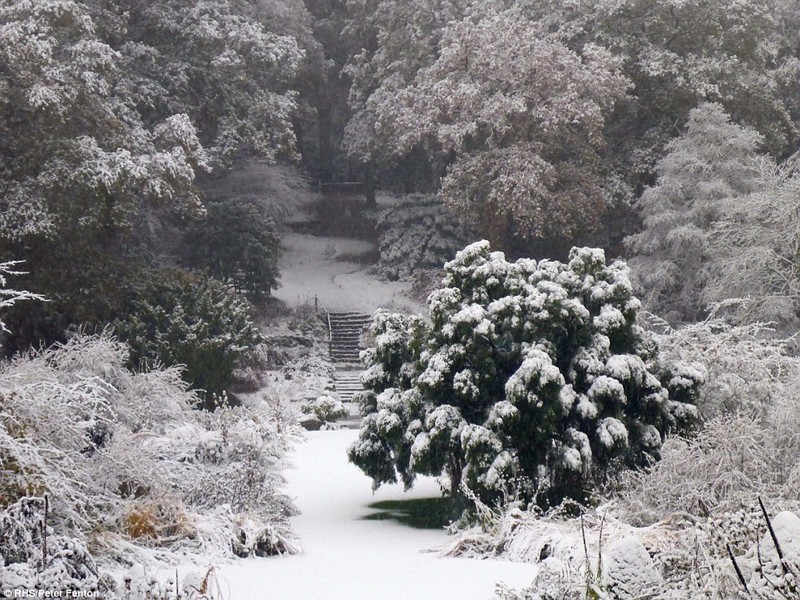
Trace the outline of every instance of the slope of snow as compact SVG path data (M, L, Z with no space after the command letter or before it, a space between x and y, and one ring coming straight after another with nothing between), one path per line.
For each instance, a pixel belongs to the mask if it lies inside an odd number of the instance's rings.
M283 253L279 262L281 287L272 294L292 307L314 300L314 296L318 297L329 311L356 311L370 313L382 307L401 312L425 312L425 307L408 298L410 283L381 281L367 272L368 266L351 262L337 260L337 256L359 254L374 248L369 242L343 238L318 237L304 234L290 233L284 235L282 242Z
M357 437L357 430L309 432L308 439L291 457L295 468L286 472L288 492L303 513L291 523L304 550L303 555L248 560L219 567L220 585L230 600L273 598L297 600L436 600L451 598L462 600L487 600L492 597L496 581L502 580L515 588L529 585L537 568L530 564L460 558L442 558L424 551L444 546L449 541L444 531L411 528L391 520L364 520L373 510L368 505L379 501L439 496L439 487L433 479L421 479L410 493L404 493L401 486L383 486L373 496L368 478L346 460L346 448Z

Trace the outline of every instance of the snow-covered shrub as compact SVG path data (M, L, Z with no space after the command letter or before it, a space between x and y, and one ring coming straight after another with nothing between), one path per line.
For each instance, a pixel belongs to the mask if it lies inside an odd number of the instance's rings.
M663 355L669 359L703 363L706 371L706 382L701 391L697 405L702 417L707 418L738 412L759 417L768 412L778 398L784 398L792 392L794 382L800 379L800 361L793 357L792 340L778 339L772 329L762 324L732 325L717 316L715 310L707 320L675 329L649 314L648 325L661 332L656 336Z
M379 235L379 248L380 256L377 268L379 274L392 280L408 276L422 269L439 268L469 241L471 237L458 218L446 209L438 198L432 195L414 194L405 197L380 212L377 224Z
M510 492L547 506L568 497L584 502L591 490L621 468L647 465L659 457L664 436L694 422L697 413L693 403L704 375L700 369L681 364L659 364L656 342L636 323L640 302L633 296L627 268L621 261L607 265L602 250L573 249L568 263L523 259L509 264L501 253L491 253L488 242L479 242L458 253L445 267L444 287L429 297L431 321L379 312L372 327L376 345L363 354L367 369L361 379L368 392L362 404L366 414L358 440L349 450L350 459L372 478L375 486L401 478L409 488L416 474L448 475L451 493L458 494L462 483L490 505Z
M96 563L133 563L172 559L177 554L217 557L295 551L288 535L287 518L294 508L282 492L277 471L294 430L263 403L209 413L192 409L197 400L175 368L136 373L127 370L128 347L105 335L75 337L63 345L21 356L0 367L0 547L4 562L0 565L0 588L30 576L40 584L62 589L68 575L84 590L99 585ZM43 531L47 532L47 568L41 568ZM45 496L51 507L43 530ZM44 580L53 568L60 574Z
M800 470L796 458L800 452L800 407L796 402L792 408L787 407L766 421L743 415L720 416L709 421L698 436L692 440L670 439L664 444L661 461L647 470L623 475L620 492L627 518L636 523L653 523L677 511L701 516L706 511L724 512L737 510L750 503L757 493L772 499L786 498L787 489L797 489L800 484Z
M260 516L264 523L283 521L294 510L286 497L279 493L278 489L283 482L277 471L281 467L284 448L278 443L281 437L288 437L295 434L292 429L280 430L281 425L271 408L260 402L256 407L223 407L211 413L201 413L200 422L210 434L196 447L196 458L203 466L206 473L188 494L191 504L208 510L223 504L229 504L234 513L243 513L253 516Z
M622 507L634 522L652 523L679 511L701 516L706 510L716 514L735 511L750 504L757 494L775 502L787 498L786 489L797 489L800 479L796 458L800 450L800 362L791 350L791 340L776 339L762 325L730 326L717 318L676 330L668 328L657 337L663 355L669 358L703 362L706 366L706 382L699 394L697 406L706 421L698 436L688 440L675 438L667 441L662 448L662 460L646 471L624 475L620 488Z
M69 536L54 534L54 529L47 524L45 498L30 498L26 497L0 511L0 589L97 590L102 587L97 563L82 540Z
M347 416L350 413L335 393L333 394L324 394L320 396L313 401L302 405L300 409L304 416L299 420L303 426L309 429L317 429L329 426L338 420Z
M231 383L237 360L247 351L261 341L259 331L252 321L247 303L236 297L219 282L211 278L194 276L179 270L157 272L139 296L134 299L124 320L118 320L115 325L116 333L131 346L131 357L134 365L141 364L185 365L184 376L194 389L201 390L210 395L222 393Z
M323 313L315 297L314 300L307 300L292 310L287 325L289 330L305 335L315 336L328 334L327 323L322 317Z
M206 271L212 276L230 285L238 292L245 293L254 298L267 296L278 287L278 259L280 248L280 237L274 220L265 214L260 202L256 199L242 198L207 199L205 203L207 213L204 218L194 223L187 233L185 240L190 266Z

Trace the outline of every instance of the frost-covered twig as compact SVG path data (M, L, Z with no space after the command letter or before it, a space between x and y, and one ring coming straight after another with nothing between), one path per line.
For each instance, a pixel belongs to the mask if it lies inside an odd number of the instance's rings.
M12 306L20 301L27 300L31 300L46 301L43 296L24 290L18 290L6 288L7 282L7 277L24 275L25 272L16 270L15 267L25 261L7 261L0 263L0 309L4 309ZM0 331L8 333L9 331L4 322L0 318Z

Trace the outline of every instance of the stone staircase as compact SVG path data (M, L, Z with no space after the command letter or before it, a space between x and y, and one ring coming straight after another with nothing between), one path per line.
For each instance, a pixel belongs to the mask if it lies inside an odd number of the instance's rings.
M353 402L355 395L364 390L360 380L361 371L353 370L341 370L337 369L334 376L334 382L335 390L341 400L346 403Z
M340 399L348 409L350 415L337 423L342 427L358 429L361 421L361 417L358 406L353 402L355 395L363 389L360 381L361 365L359 354L364 348L362 341L362 337L366 329L372 322L372 316L367 314L355 312L325 312L325 320L329 325L330 329L329 352L331 360L336 367L333 379L334 389Z
M329 351L331 359L334 363L360 365L359 354L363 347L361 338L366 328L372 321L372 315L354 312L329 312L328 316L330 327L330 334Z

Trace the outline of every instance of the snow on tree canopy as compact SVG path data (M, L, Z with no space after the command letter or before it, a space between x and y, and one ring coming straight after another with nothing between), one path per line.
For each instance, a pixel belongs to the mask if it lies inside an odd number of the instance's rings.
M359 438L349 449L349 459L372 477L375 486L400 479L410 488L417 473L448 477L451 493L460 493L462 483L484 501L495 503L511 491L547 506L569 497L584 502L589 490L621 468L639 467L657 459L666 433L691 425L696 415L694 404L704 374L687 366L659 363L657 345L635 321L641 303L633 296L627 265L618 261L607 264L602 249L573 248L567 263L522 259L510 264L484 240L468 246L446 265L443 287L429 296L430 321L378 311L373 324L375 347L365 352L363 409L366 415Z

